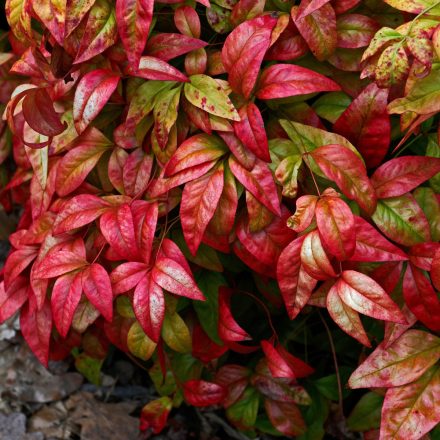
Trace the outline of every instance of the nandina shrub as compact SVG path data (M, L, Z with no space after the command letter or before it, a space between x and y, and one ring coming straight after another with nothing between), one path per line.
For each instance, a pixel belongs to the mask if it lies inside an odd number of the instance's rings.
M6 0L6 12L11 31L1 41L1 100L5 107L0 152L4 187L0 198L6 210L22 209L0 285L0 322L19 312L23 336L42 364L74 354L77 368L94 380L111 344L143 361L159 395L142 409L141 428L162 431L172 408L185 403L224 411L228 421L251 436L260 432L318 440L327 434L347 439L352 431L364 432L364 438L416 440L426 436L440 422L440 303L436 289L440 290L440 153L438 123L440 87L440 5L432 0L304 0L300 1L257 0L180 2L176 0L88 0L82 1ZM362 393L348 390L370 387L371 391Z

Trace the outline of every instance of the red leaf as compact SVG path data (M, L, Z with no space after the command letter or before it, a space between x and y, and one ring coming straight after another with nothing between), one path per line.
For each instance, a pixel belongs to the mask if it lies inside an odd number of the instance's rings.
M135 288L133 299L133 306L134 312L139 323L144 331L150 339L157 343L159 339L163 321L165 314L165 298L161 287L154 282L150 273L143 276Z
M192 356L198 359L204 363L208 363L218 358L228 351L228 347L225 345L219 345L210 339L203 329L201 325L197 324L193 329L192 342Z
M420 243L412 246L409 251L409 258L412 264L417 267L423 270L431 271L436 252L440 249L440 243L434 242L426 242L424 243Z
M100 229L105 238L112 248L122 257L132 261L140 259L140 253L137 245L137 241L135 236L134 221L132 212L128 204L123 204L118 209L105 212L100 219Z
M183 385L183 390L185 401L192 406L203 407L220 404L226 396L226 391L224 387L214 383L201 380L188 380Z
M133 215L133 219L136 239L138 248L139 248L142 259L147 263L150 261L154 238L156 230L158 215L158 203L148 203L144 201L136 200L131 205L131 210Z
M249 98L254 88L264 56L270 45L272 32L278 20L270 15L265 15L245 22L236 27L227 37L223 46L222 53L222 61L225 68L229 74L228 79L230 85L235 92Z
M162 242L161 246L158 252L157 256L168 258L175 261L183 267L188 274L191 274L191 269L189 263L180 249L171 239L165 238Z
M340 261L348 260L353 255L355 247L356 239L353 214L347 204L341 199L337 197L321 197L317 203L315 213L319 233L324 245L330 253L336 257Z
M378 283L366 275L362 273L351 270L345 270L335 285L337 292L346 305L360 313L377 319L405 324L406 320L399 308L391 299Z
M188 247L193 255L195 255L200 244L207 226L214 214L222 194L224 183L224 169L222 164L218 168L203 176L186 184L182 195L182 199L180 207L180 215L183 232Z
M400 196L410 191L440 172L440 158L417 156L404 156L390 160L379 167L375 172L371 178L371 182L375 189L378 198L386 198Z
M219 311L218 332L221 339L226 342L238 342L252 339L247 332L241 328L232 315L231 306L230 301L231 303L232 290L225 287L219 287Z
M297 12L297 19L300 19L305 17L321 7L322 6L329 2L331 0L301 0L301 2Z
M277 269L277 277L282 296L290 319L294 319L300 312L307 303L317 282L317 281L308 274L302 266L300 255L301 249L305 236L302 236L291 242L282 252L278 260Z
M148 186L150 178L153 161L153 156L145 154L141 148L137 149L128 156L123 167L123 178L124 192L126 195L134 198L139 197L144 193Z
M87 267L82 273L82 283L84 292L88 299L103 316L106 320L110 322L113 316L113 294L109 276L106 270L101 265L94 263Z
M172 401L167 395L158 399L151 401L143 407L141 412L140 419L140 430L144 431L151 428L155 434L159 433L163 430L166 425L168 418L168 416L173 406Z
M300 197L296 201L296 210L293 216L289 217L288 222L288 226L296 232L298 233L302 232L307 229L310 225L315 215L315 210L318 199L318 197L314 195L305 195Z
M440 331L440 301L437 296L437 295L428 279L421 270L409 264L404 275L403 286L403 293L405 301L408 307L417 318L425 325L432 330L436 331Z
M154 0L116 0L116 20L120 37L127 54L127 57L130 64L137 66L141 57L143 51L146 44L152 19Z
M166 290L177 295L187 297L196 300L205 300L204 294L200 291L191 275L177 262L169 258L163 257L158 257L152 271L152 278L154 282Z
M327 177L335 182L344 194L348 198L357 202L362 209L371 214L375 211L376 205L376 197L374 189L367 176L365 167L361 159L351 150L341 145L332 144L320 147L311 152L310 154Z
M142 56L138 64L138 67L129 66L129 71L131 75L142 78L152 80L188 82L188 78L176 68L172 66L162 59L151 56Z
M69 272L82 268L88 264L86 260L82 258L72 251L55 249L56 250L51 251L38 263L36 268L34 269L33 276L38 279L54 278Z
M280 216L281 214L279 199L276 185L271 172L266 163L257 159L253 168L249 171L244 168L233 156L230 156L229 161L229 165L232 172L239 182L259 201L268 209L276 215Z
M21 249L16 250L9 254L5 263L4 268L4 280L5 288L8 289L13 281L26 269L37 256L38 252L38 248L34 247L25 247Z
M368 168L372 168L378 166L382 161L387 152L390 143L391 129L390 121L387 110L388 89L379 89L376 84L372 83L364 89L343 113L334 124L334 131L342 135L355 145L362 155Z
M82 290L82 273L73 272L75 273L69 273L58 278L55 283L52 291L51 302L51 307L54 323L61 337L66 338L68 333L76 310L81 298Z
M110 277L114 294L116 295L127 291L135 287L141 280L146 274L148 269L148 265L144 263L136 262L128 262L122 264L118 266L111 272Z
M249 103L240 108L239 113L241 120L240 122L234 121L234 130L236 135L247 148L259 158L265 162L269 162L271 161L270 157L267 137L262 116L257 106L253 103Z
M32 88L26 92L25 97L22 102L23 114L26 121L32 129L41 134L49 137L53 137L60 134L66 129L66 125L61 122L59 114L55 111L52 100L45 88Z
M345 332L357 340L362 344L368 347L372 347L370 342L357 312L343 302L338 292L338 287L336 283L330 289L327 295L326 302L327 309L334 322Z
M0 283L0 323L4 322L14 315L23 305L28 299L32 291L28 280L23 277L19 277L12 281L8 289L6 290L3 282Z
M201 40L184 35L175 33L159 33L150 38L146 46L146 54L151 57L155 57L165 61L167 61L176 57L200 48L205 47L207 43Z
M93 195L85 194L81 194L65 202L57 216L54 226L53 234L60 234L81 227L90 223L96 219L106 211L111 205L103 199Z
M291 64L277 64L264 69L259 81L256 93L257 98L264 100L279 98L283 98L300 95L325 91L340 91L340 86L333 81L318 73L303 67Z
M227 389L227 395L223 402L224 407L227 408L237 401L242 395L248 385L251 372L252 371L242 365L228 364L221 367L216 373L215 378L215 382Z
M354 253L351 257L351 261L377 262L378 261L403 261L408 259L405 253L399 248L388 241L372 226L366 221L360 217L354 216L355 223L356 245Z
M298 407L293 403L282 402L269 399L265 399L265 408L272 425L281 433L289 437L301 435L306 431L306 426L300 411Z
M97 69L85 74L78 84L75 93L73 107L73 115L75 123L75 127L78 133L82 133L87 127L98 115L108 101L118 85L120 76L108 70L102 69Z
M307 234L302 244L300 258L301 256L301 263L307 273L315 279L324 281L332 277L336 277L336 274L324 249L318 231L315 230Z
M440 290L440 248L436 253L432 261L431 274L430 272L432 282L437 290Z
M22 335L37 358L44 366L48 367L49 348L51 331L52 329L52 317L50 305L48 301L45 302L40 310L37 310L36 305L33 301L29 301L23 308L20 315L20 327Z

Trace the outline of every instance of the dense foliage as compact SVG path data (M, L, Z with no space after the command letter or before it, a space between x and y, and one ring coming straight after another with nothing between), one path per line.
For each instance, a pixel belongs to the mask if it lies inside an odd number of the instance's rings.
M0 323L20 311L21 330L27 342L42 364L74 354L77 368L96 381L111 344L139 359L148 370L159 396L142 410L141 428L161 432L173 407L183 404L221 409L232 424L251 435L261 432L318 440L327 432L339 438L348 438L350 430L364 432L364 439L422 439L440 423L440 258L440 152L437 114L440 110L440 1L426 0L302 0L298 5L292 0L156 0L6 0L6 13L11 30L1 38L1 101L5 106L0 145L2 204L9 211L21 205L21 215L0 285Z

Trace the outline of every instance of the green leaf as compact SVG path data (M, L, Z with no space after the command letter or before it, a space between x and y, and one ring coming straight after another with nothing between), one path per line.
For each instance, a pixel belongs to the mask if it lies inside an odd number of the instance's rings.
M196 278L197 285L206 297L206 301L194 301L193 304L201 325L204 330L211 339L219 345L224 345L218 335L218 321L219 317L218 304L218 290L220 286L228 286L227 282L221 274L217 273L202 271Z
M275 176L278 181L283 187L283 196L292 198L296 197L297 193L298 185L297 181L299 169L302 164L302 155L291 155L282 160L278 166L275 172Z
M312 107L318 115L322 118L327 120L333 124L351 103L351 98L346 94L342 92L331 92L325 94L319 98L314 102Z
M165 342L171 349L180 353L187 353L191 352L192 348L192 344L191 337L189 330L184 320L176 313L171 314L167 312L164 319L162 329L162 336Z
M138 357L143 360L147 360L151 357L154 352L156 348L156 344L145 334L140 325L136 320L131 326L127 336L127 344L129 349L132 354Z
M238 113L227 94L219 83L214 79L206 75L199 74L190 76L190 83L186 83L184 86L185 97L195 106L211 114L228 119L238 121L240 120Z
M257 417L259 405L259 395L256 389L252 387L248 387L245 391L240 399L232 405L226 409L226 414L229 420L240 429L245 430L253 428L255 424Z
M429 137L428 144L426 152L426 156L440 158L440 147L436 140L433 139L435 138ZM432 177L429 181L430 186L431 186L436 193L440 193L440 173L438 173L438 174Z
M163 90L156 96L154 109L155 129L156 138L161 148L166 146L171 128L175 123L177 119L181 87L169 90Z
M424 187L420 187L415 190L413 194L417 202L422 209L428 221L430 226L431 238L434 243L440 241L440 203L436 196L435 192L430 188Z
M81 373L88 381L97 386L101 386L101 371L103 360L99 359L93 358L84 353L79 354L81 355L76 356L75 361L75 367L79 373Z
M353 409L347 420L347 426L354 431L366 431L379 428L380 424L382 404L385 397L373 392L369 392L362 396Z
M428 222L424 213L411 194L405 194L401 196L379 200L377 206L376 210L372 216L373 220L377 226L387 237L404 246L410 246L428 241L430 241L430 230Z

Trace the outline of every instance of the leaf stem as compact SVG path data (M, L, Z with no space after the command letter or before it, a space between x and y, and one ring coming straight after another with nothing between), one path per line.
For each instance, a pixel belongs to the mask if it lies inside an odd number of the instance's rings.
M340 413L343 418L344 416L343 407L342 384L340 376L337 358L336 351L332 335L328 326L320 311L318 309L318 313L327 333L332 353L337 381L338 389L338 404Z

